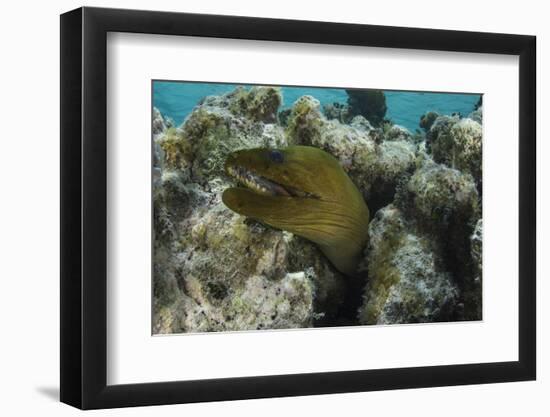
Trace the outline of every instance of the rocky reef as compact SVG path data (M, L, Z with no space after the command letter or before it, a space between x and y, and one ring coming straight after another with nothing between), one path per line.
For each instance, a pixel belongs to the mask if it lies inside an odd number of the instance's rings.
M368 120L374 127L379 127L382 123L386 121L385 117L387 109L385 93L380 90L345 89L348 98L346 104L336 102L327 104L323 108L325 115L328 119L335 119L343 123L349 123L355 116L361 116Z
M450 273L446 270L443 258L430 236L420 233L398 208L391 204L379 210L369 227L370 241L366 251L363 267L368 273L368 279L364 294L364 302L359 312L359 321L363 324L385 324L448 321L456 316L455 309L459 293Z
M154 108L152 127L154 150L153 224L154 228L153 287L153 333L168 333L276 329L346 325L407 323L481 319L481 180L481 106L468 118L427 113L420 122L423 134L413 134L403 127L384 121L385 99L377 93L370 98L371 108L366 108L358 92L349 93L348 103L325 108L312 96L302 96L289 108L281 110L282 94L278 87L240 87L225 95L205 97L178 127ZM368 204L372 219L368 229L369 239L357 276L347 277L337 270L313 243L287 232L275 229L232 212L220 201L223 190L234 184L224 171L226 157L235 150L260 147L281 148L290 145L306 145L320 148L337 158Z
M432 156L434 161L470 174L473 176L481 193L482 171L482 132L480 110L476 110L470 117L461 119L457 116L450 117L446 116L437 117L434 121L427 133Z

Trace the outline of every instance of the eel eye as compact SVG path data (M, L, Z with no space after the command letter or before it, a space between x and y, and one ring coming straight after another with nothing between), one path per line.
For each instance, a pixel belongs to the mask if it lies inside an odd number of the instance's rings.
M284 156L282 152L278 150L271 150L269 153L269 158L274 162L278 163L282 163L284 160Z

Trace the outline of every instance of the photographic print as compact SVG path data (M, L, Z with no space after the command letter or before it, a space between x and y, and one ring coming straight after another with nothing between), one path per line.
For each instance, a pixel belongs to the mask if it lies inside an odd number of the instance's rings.
M152 334L167 334L447 322L482 320L482 94L335 88L307 86L280 86L153 80L152 89L153 325Z

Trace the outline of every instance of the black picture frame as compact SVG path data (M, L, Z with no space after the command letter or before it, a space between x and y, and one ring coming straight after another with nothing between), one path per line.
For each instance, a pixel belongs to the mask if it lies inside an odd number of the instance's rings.
M536 114L536 38L532 36L288 20L95 8L84 7L61 15L61 341L61 401L79 408L88 409L275 397L532 380L536 378ZM107 180L106 99L107 95L106 50L107 32L120 32L276 41L500 54L519 56L519 293L519 361L505 362L298 374L107 386L107 304L106 246L107 242Z

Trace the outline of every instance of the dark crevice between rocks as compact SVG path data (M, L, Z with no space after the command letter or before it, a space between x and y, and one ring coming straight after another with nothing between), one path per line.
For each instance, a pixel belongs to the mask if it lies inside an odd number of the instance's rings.
M367 202L371 218L372 219L378 210L392 203L394 199L396 192L396 187L392 184L388 184L381 180L376 180L372 186L373 190L376 190L368 197Z
M313 323L314 327L327 327L350 326L355 326L360 324L358 318L358 311L363 302L363 292L367 279L367 273L363 272L357 277L346 277L346 284L343 299L335 311L331 314L325 314L321 317L317 318Z
M416 222L416 226L422 234L426 234L434 237L433 247L438 248L443 263L440 268L450 272L453 282L459 290L459 297L453 309L447 308L445 314L442 314L439 321L451 321L480 320L481 318L476 312L481 310L481 299L477 300L469 295L474 289L472 285L474 277L474 267L470 257L471 247L470 237L473 232L473 228L467 220L455 214L445 213L441 222L435 227L433 223L421 222Z
M477 300L469 295L474 290L473 286L474 274L474 266L470 256L471 250L471 244L470 237L473 232L473 228L462 219L452 218L449 224L448 231L439 235L439 245L441 246L445 264L452 274L453 280L459 289L460 293L459 299L457 304L459 308L457 308L452 317L453 320L480 320L481 318L477 313L481 308L481 298ZM449 239L444 236L455 236L455 239Z

